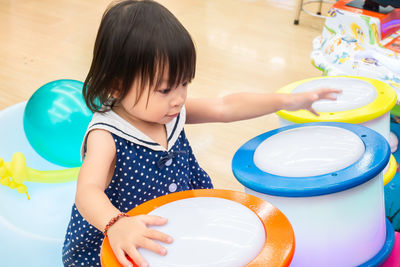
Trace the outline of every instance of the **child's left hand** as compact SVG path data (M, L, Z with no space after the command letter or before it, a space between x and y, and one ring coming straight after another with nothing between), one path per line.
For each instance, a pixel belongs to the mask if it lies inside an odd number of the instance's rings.
M301 109L305 109L317 116L319 115L312 107L312 105L315 101L323 99L333 100L337 100L336 94L340 94L343 90L324 88L322 89L318 89L313 91L301 93L290 94L287 102L284 109L289 111L293 111Z

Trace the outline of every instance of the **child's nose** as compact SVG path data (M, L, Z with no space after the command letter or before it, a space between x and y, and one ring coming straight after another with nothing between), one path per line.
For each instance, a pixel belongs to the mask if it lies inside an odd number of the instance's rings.
M179 92L181 93L177 93L174 97L171 103L174 107L183 105L184 102L186 98L186 94L183 92Z
M171 103L172 106L174 107L182 105L184 101L184 97L180 95L178 95L175 97L174 98Z

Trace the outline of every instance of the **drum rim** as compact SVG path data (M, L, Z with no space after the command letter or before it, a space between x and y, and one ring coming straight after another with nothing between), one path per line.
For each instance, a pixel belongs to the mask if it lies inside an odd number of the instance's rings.
M279 93L289 94L301 84L320 79L326 79L345 78L362 80L371 84L376 89L377 93L375 100L368 104L359 108L344 111L328 112L319 112L319 117L306 110L291 111L281 110L276 113L281 118L294 123L321 122L329 121L332 122L342 122L358 124L366 122L377 118L391 111L391 110L396 104L396 100L397 98L395 90L390 86L379 80L371 78L351 76L327 76L323 77L316 77L295 82L285 86L276 92Z
M262 222L266 235L265 243L258 256L245 266L264 266L267 262L270 267L289 266L294 254L295 244L295 238L293 229L289 221L283 213L277 208L268 202L262 199L246 193L229 190L215 189L198 189L179 192L166 195L156 198L141 204L128 212L128 215L132 216L146 214L161 206L174 201L188 198L199 197L216 197L234 201L245 206L254 212ZM108 238L105 236L101 250L101 258L102 266L121 266L111 249Z
M353 124L337 122L314 122L316 123L297 124L291 125L273 130L257 136L242 145L236 152L232 160L232 170L235 177L241 184L250 189L257 192L271 195L291 197L306 197L322 195L343 191L357 186L372 179L380 174L384 169L388 163L391 155L389 145L384 137L378 133L364 126ZM255 164L253 159L256 148L264 141L268 138L276 134L289 130L302 127L312 127L314 126L323 126L340 127L345 129L351 131L361 138L365 146L365 151L359 160L344 169L326 174L307 177L291 177L275 175L260 170Z

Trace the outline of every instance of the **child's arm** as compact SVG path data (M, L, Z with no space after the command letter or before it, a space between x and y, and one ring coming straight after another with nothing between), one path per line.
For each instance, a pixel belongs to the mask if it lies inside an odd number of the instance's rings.
M116 150L114 140L109 132L102 130L94 130L89 133L87 140L87 152L78 177L77 189L75 202L78 209L81 214L88 222L101 231L103 231L110 220L121 213L110 201L104 192L110 182L114 170ZM135 261L138 266L144 266L146 262L137 251L137 247L142 247L153 251L162 255L166 255L166 249L151 239L168 243L172 242L172 238L165 234L147 227L149 225L164 225L168 220L157 216L142 215L131 217L122 217L113 225L109 228L108 233L110 244L116 256L122 265L127 266L132 266L130 262L126 259L125 253Z
M238 93L232 94L219 98L187 99L185 106L187 113L187 123L223 122L230 122L249 119L276 112L282 109L291 110L306 109L318 116L311 104L320 99L325 99L336 100L334 94L342 92L340 90L330 89L319 89L314 91L294 94L256 93Z

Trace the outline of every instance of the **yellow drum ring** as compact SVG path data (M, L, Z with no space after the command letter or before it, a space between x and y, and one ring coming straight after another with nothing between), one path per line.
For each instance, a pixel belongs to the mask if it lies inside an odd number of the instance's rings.
M387 171L383 174L383 179L384 185L386 185L392 180L396 173L397 167L397 163L394 156L391 154Z
M372 78L349 76L334 76L334 78L350 78L362 80L367 82L374 86L377 92L377 95L374 101L362 107L355 109L345 111L329 112L318 112L320 116L316 116L307 110L289 111L283 110L276 112L280 117L286 120L296 123L319 122L329 121L336 122L343 122L357 124L372 120L385 114L391 110L396 104L396 94L392 87L381 81ZM278 90L276 93L291 94L294 89L300 85L314 80L321 79L333 78L332 75L328 77L320 77L307 79L292 83Z

